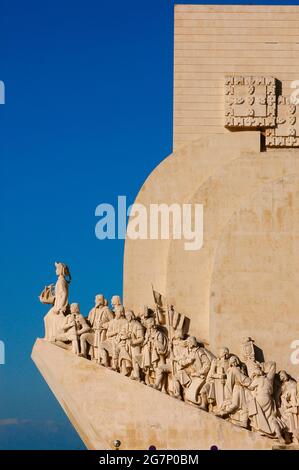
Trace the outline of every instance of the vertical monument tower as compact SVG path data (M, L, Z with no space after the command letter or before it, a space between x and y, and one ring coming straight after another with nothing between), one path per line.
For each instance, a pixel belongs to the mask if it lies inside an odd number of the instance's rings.
M214 349L229 344L238 352L240 336L254 336L257 344L262 344L265 356L271 356L283 366L298 374L296 367L290 362L291 344L297 337L293 326L298 324L299 298L298 254L299 250L298 188L299 134L298 107L291 100L299 74L299 8L294 6L194 5L175 5L174 89L174 153L163 161L148 178L135 201L147 205L151 203L181 203L204 204L204 246L198 251L185 251L183 240L126 240L124 265L124 302L137 310L145 300L149 301L151 296L151 283L191 319L194 334L206 339Z

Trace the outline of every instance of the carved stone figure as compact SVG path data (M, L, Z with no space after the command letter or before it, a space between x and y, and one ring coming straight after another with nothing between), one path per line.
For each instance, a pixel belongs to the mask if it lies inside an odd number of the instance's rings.
M205 409L206 405L206 394L201 395L201 391L211 366L210 360L202 347L200 347L195 337L191 336L186 339L187 350L185 355L178 360L178 367L179 369L176 375L176 379L184 391L184 396L185 400L199 405Z
M227 376L224 393L225 399L216 415L223 417L229 417L230 421L234 424L241 427L247 428L249 415L248 412L248 405L251 400L250 392L244 387L248 387L251 383L251 379L242 372L240 362L236 355L229 358L229 366L227 370Z
M278 401L278 404L280 415L289 432L293 434L296 443L298 438L299 422L299 404L297 394L297 385L296 381L289 376L286 371L283 370L279 372L280 386Z
M117 358L117 367L122 374L129 376L133 379L140 381L141 348L144 338L144 330L141 324L136 318L133 311L126 311L125 316L126 322L123 322L118 335L115 354Z
M172 372L172 393L174 397L183 400L182 389L190 380L188 375L185 370L180 363L187 354L187 341L185 340L185 336L182 330L180 329L174 331L173 338L171 344L170 358L171 364L170 372Z
M260 364L256 359L255 357L254 340L250 337L245 337L242 339L241 348L241 357L245 364L247 369L248 377L252 377L253 372L256 368L256 366Z
M68 308L68 286L71 281L71 278L69 268L63 263L56 263L55 261L56 274L58 277L57 281L55 285L55 295L54 302L53 306L44 317L45 333L45 339L48 341L55 341L56 335L64 321Z
M259 432L263 435L278 438L279 442L284 444L285 440L282 436L282 431L285 427L282 421L278 418L275 403L273 396L273 383L276 370L276 362L269 362L267 366L268 370L267 372L263 371L261 366L257 365L255 370L253 373L253 379L248 389L252 391L253 399L249 412L252 429Z
M229 349L226 347L224 347L219 350L219 356L212 361L211 367L209 373L207 377L207 386L205 389L208 395L208 400L211 406L216 412L221 410L221 406L225 399L225 387L227 375L226 376L229 365Z
M249 360L253 361L255 360L254 341L251 337L245 337L242 339L241 348L242 358L245 363Z
M120 304L116 304L114 310L115 316L116 317L109 321L107 332L107 342L111 344L112 348L107 348L109 353L112 357L112 369L118 371L119 369L119 358L120 350L122 350L122 354L121 359L125 360L123 359L125 337L121 336L122 331L126 331L127 325L127 321L125 318L125 308ZM129 356L127 360L129 363Z
M112 295L111 303L113 312L117 307L123 306L122 305L121 301L120 296L116 295L115 295L113 297Z
M78 303L72 303L70 306L70 313L64 318L64 322L61 326L54 341L61 342L72 342L72 349L73 353L79 355L80 351L79 346L79 340L81 335L87 332L90 328L82 314L80 312L80 308Z
M168 339L163 328L155 324L155 321L153 317L149 317L146 321L146 330L144 342L143 344L141 365L145 374L145 382L149 385L161 391L164 385L164 392L166 388L164 379L167 373L166 357L168 352ZM154 382L151 381L151 372L153 372L154 378Z
M81 352L84 357L87 357L88 347L91 349L91 357L95 358L97 362L106 366L108 365L108 356L100 345L106 340L106 334L108 327L109 321L115 317L107 305L103 294L100 294L95 297L95 307L92 308L88 316L88 322L91 327L90 331L82 335L81 336Z
M134 380L141 380L140 374L141 356L141 350L144 339L144 329L141 323L136 318L133 311L125 311L125 317L127 321L126 330L126 349L129 354L131 365L131 375L130 377Z

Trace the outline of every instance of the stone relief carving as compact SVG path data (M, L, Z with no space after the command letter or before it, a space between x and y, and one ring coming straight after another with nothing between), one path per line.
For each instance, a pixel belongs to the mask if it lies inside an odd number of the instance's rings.
M272 129L266 129L266 146L271 147L299 147L299 113L298 106L291 104L290 97L280 96L278 97L277 120L276 118L277 123L276 127Z
M283 370L276 374L276 362L264 362L256 353L257 349L251 337L242 338L240 348L240 357L231 353L227 347L222 347L216 356L206 348L206 342L188 334L188 320L171 305L159 293L153 291L155 308L148 306L139 314L125 309L119 296L113 296L110 309L103 294L96 295L95 304L86 318L81 314L79 304L75 303L68 305L68 285L70 281L70 271L64 263L55 263L57 279L54 292L52 285L46 287L40 297L40 302L53 305L45 317L45 339L60 347L69 349L71 353L81 356L176 398L229 421L235 425L277 440L281 443L299 443L299 383Z
M276 125L276 83L275 78L271 77L255 76L225 76L225 126L229 128L234 127L256 128L273 127Z
M265 131L265 139L266 147L272 148L287 147L299 148L299 113L298 106L292 103L290 97L280 95L278 96L276 79L274 77L252 76L233 76L225 76L225 85L224 89L225 97L225 127L232 129L259 129Z

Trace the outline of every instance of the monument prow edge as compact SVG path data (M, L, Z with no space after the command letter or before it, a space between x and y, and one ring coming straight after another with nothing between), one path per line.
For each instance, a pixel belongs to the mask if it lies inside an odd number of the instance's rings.
M113 442L118 439L121 443L121 450L148 449L152 444L158 449L178 449L176 445L179 441L181 449L210 449L214 444L220 449L272 449L274 441L236 426L224 420L145 385L75 355L70 351L61 348L42 339L37 339L32 352L32 359L41 373L88 449L93 450L108 450L114 448Z

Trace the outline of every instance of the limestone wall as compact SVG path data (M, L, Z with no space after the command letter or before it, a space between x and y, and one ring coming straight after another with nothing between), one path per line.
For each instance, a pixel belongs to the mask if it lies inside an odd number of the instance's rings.
M290 83L299 78L299 10L297 6L192 5L175 5L174 94L174 149L196 139L201 135L214 134L222 134L230 132L224 128L224 105L223 84L225 75L272 75L282 82L282 93L287 95L291 92Z

